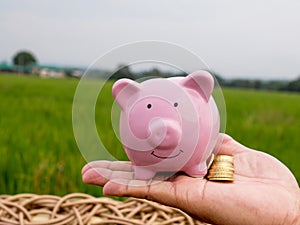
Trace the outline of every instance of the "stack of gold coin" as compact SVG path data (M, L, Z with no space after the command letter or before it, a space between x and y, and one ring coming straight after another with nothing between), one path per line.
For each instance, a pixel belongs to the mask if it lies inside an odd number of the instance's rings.
M234 180L233 173L234 175L234 167L233 160L233 156L223 155L216 155L211 166L210 166L207 177L209 181L228 181L230 182Z

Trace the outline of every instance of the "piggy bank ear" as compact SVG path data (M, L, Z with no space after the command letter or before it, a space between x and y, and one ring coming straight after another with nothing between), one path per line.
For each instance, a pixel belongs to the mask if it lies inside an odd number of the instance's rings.
M212 93L214 86L214 82L213 78L211 74L205 71L196 71L184 78L183 83L182 83L184 87L195 90L196 91L208 102L209 99L212 94Z
M128 99L129 99L129 97L140 90L139 84L136 82L132 80L128 79L121 79L117 81L113 84L112 91L113 96L122 109L123 110L124 110Z

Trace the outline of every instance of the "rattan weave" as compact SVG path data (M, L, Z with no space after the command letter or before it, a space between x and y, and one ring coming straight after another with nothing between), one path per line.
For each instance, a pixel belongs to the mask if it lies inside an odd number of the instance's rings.
M67 224L74 225L116 224L133 225L152 224L162 225L169 224L205 224L198 221L194 220L182 211L153 202L141 199L129 198L124 201L119 201L104 197L98 198L86 194L78 193L73 193L62 197L47 195L26 194L10 195L0 195L0 225L14 224L27 225L63 225Z

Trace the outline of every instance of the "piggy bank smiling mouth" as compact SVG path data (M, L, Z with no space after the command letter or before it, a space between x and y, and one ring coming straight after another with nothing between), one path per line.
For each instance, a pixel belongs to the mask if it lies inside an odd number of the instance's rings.
M182 152L183 154L183 150L180 149L178 153L176 155L165 157L167 156L160 156L154 153L156 152L152 151L151 154L152 155L158 158L163 159L170 159L178 157Z

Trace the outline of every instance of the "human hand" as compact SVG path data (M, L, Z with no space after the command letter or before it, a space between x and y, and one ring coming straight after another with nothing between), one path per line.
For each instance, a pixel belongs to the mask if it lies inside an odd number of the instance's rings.
M250 149L240 144L227 135L225 135L221 146L219 154L234 156L234 164L235 170L233 183L225 183L209 181L205 179L195 178L179 173L164 181L158 182L154 180L148 181L134 180L132 167L129 162L121 162L95 161L88 164L82 169L82 176L85 183L104 186L103 191L104 195L121 196L129 196L148 199L167 205L174 207L179 208L195 218L209 223L216 224L240 225L255 224L300 224L300 191L296 180L292 173L280 162L276 159L268 154Z

